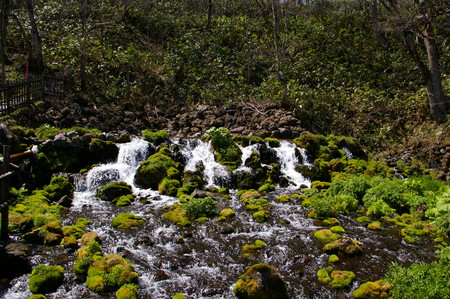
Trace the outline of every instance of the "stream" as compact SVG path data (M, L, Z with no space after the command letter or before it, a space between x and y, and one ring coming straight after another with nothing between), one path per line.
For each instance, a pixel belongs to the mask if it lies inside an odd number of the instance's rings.
M312 236L313 232L324 227L321 221L307 218L307 209L295 201L282 203L275 200L279 195L296 193L301 185L310 186L311 182L295 170L295 165L299 164L298 153L302 155L302 163L307 163L306 152L288 141L282 141L279 148L271 148L283 174L291 185L281 188L262 196L270 201L271 219L265 223L257 223L236 196L237 190L230 190L230 198L219 201L218 209L232 208L237 216L222 223L213 218L203 223L194 222L191 227L179 227L162 218L163 207L179 202L177 198L160 195L156 190L140 189L134 183L134 174L140 163L149 157L149 143L137 137L129 143L119 145L120 151L116 162L95 167L77 180L72 207L62 214L63 225L73 225L80 216L91 220L86 231L95 231L102 239L103 253L118 253L130 261L138 272L141 298L170 298L177 293L182 293L188 298L234 298L233 286L245 269L256 263L265 263L275 267L285 282L291 298L351 298L352 291L365 281L382 279L390 263L394 261L407 265L416 262L429 262L434 259L435 247L431 239L423 238L413 245L402 240L399 228L385 225L381 231L369 231L364 224L356 222L356 215L339 216L338 220L346 231L345 235L360 241L365 252L360 257L342 257L334 268L356 272L356 278L351 288L339 290L329 288L317 280L317 270L329 266L328 255L322 252L323 245ZM115 298L114 293L98 294L91 291L72 272L76 251L57 246L42 246L34 246L31 256L31 265L46 264L59 264L65 268L65 282L55 293L47 294L47 298ZM201 162L205 168L203 174L208 187L230 186L229 174L224 167L216 162L209 143L198 140L172 140L172 144L180 146L185 162L185 171L192 170ZM137 198L144 198L145 201L135 200L129 207L116 207L110 202L101 201L94 196L97 188L110 181L124 181L131 185ZM31 295L28 289L28 274L13 279L7 288L0 292L1 299L26 298ZM118 230L111 227L111 219L117 215L126 212L141 216L145 221L143 226L126 230ZM258 239L263 241L268 245L249 257L243 257L241 246L252 244ZM241 146L244 161L254 151L258 151L258 145ZM251 171L242 164L236 171ZM289 224L280 224L280 219Z

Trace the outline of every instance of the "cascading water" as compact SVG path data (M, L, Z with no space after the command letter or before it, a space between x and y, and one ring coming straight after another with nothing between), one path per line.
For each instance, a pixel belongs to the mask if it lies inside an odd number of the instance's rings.
M241 159L242 163L234 172L243 171L250 172L252 168L245 166L245 162L251 155L253 151L257 151L259 146L258 144L255 144L244 147L239 145L239 149L241 150L242 154L242 155Z
M213 150L211 146L210 142L206 142L196 139L189 139L182 141L176 141L184 146L182 149L182 153L187 161L184 171L190 171L195 172L200 167L204 167L203 173L208 187L222 187L227 184L230 180L228 169L223 165L219 164L215 159Z
M148 143L135 138L131 143L121 145L117 162L93 168L78 184L73 205L63 216L63 225L73 225L78 217L85 217L92 221L86 229L97 232L103 240L102 247L104 253L119 253L131 262L139 275L140 298L170 298L177 293L182 293L191 298L233 298L233 285L246 268L256 263L266 263L275 267L286 282L291 298L351 298L351 290L330 290L316 280L318 269L328 266L328 256L322 252L322 244L311 235L313 231L321 228L320 223L306 217L307 210L297 202L278 202L276 198L281 190L262 196L269 201L271 217L267 223L254 222L252 214L238 198L235 191L231 192L230 199L220 199L218 209L231 208L236 212L236 216L224 222L213 218L203 223L193 221L192 227L179 227L162 218L163 207L178 202L176 198L158 195L157 191L140 189L133 184L134 171L147 156ZM354 271L357 276L355 284L382 278L385 270L391 261L410 262L430 261L432 249L425 242L414 245L404 243L398 231L394 226L378 232L369 231L364 224L357 223L351 216L339 216L339 222L346 230L346 235L362 242L365 254L360 258L342 258L336 269ZM49 294L47 298L114 298L114 293L97 294L87 289L83 281L76 278L72 271L75 252L61 247L37 246L31 258L32 264L61 264L65 269L65 282L55 293ZM102 201L95 197L95 189L106 181L120 181L131 183L135 195L152 199L144 202L137 200L129 207L117 207L109 202ZM185 140L178 143L185 146L186 170L195 170L199 162L208 167L216 162L208 144L201 141ZM283 140L278 148L274 149L279 157L282 171L296 186L309 183L302 177L297 175L293 167L297 162L295 145ZM111 219L117 215L126 212L138 215L145 220L143 226L125 231L111 228ZM0 298L21 299L31 295L27 287L28 275L24 275L13 280L5 291L0 291ZM266 243L267 247L247 257L243 256L241 249L243 245L253 244L257 238ZM209 183L214 186L214 176L223 172L211 170ZM243 151L243 159L256 148L246 147Z
M297 155L299 153L306 158L304 150L298 148L294 143L288 141L280 141L280 146L273 149L277 154L281 168L282 174L286 176L291 183L291 188L298 188L304 185L310 187L311 183L309 179L304 178L302 174L295 169L299 162Z

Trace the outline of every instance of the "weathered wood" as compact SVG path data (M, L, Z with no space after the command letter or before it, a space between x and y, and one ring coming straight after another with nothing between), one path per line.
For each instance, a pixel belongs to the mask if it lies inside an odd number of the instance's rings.
M9 210L9 206L8 202L9 198L9 179L10 178L6 177L1 179L0 184L0 204L5 204L4 208L3 205L0 210L1 214L1 227L0 238L3 242L9 239L9 223L8 218ZM6 173L8 173L9 158L10 154L11 146L9 145L3 145L3 168Z

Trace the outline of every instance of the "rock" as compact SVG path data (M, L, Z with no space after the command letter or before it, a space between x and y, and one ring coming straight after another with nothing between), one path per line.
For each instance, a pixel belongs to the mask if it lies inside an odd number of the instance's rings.
M114 228L125 229L142 225L145 221L143 219L130 213L123 213L113 218L111 223Z
M21 275L25 273L29 273L31 271L31 267L30 263L28 259L28 254L30 249L28 245L21 243L9 243L4 247L0 248L0 264L2 265L0 268L0 277L10 279Z
M169 279L171 277L163 270L159 269L155 271L153 275L154 276L154 280L156 281L160 281Z
M96 196L102 200L108 201L112 201L119 197L132 194L132 187L128 184L124 182L112 182L98 189L97 188Z
M316 238L323 243L329 243L338 240L340 237L340 235L332 232L331 230L327 229L321 229L323 230L315 231L313 234L315 238Z
M33 270L29 279L28 284L30 291L34 294L41 294L54 292L62 283L64 279L64 271L63 267L59 266L48 265L37 265Z
M362 254L363 250L361 246L360 242L345 236L342 237L332 242L327 244L323 247L323 251L327 253L337 253L342 254L348 256L353 256L357 255Z
M274 267L264 264L255 264L247 269L238 281L234 287L234 293L238 299L260 299L264 298L271 299L280 299L289 298L285 284Z

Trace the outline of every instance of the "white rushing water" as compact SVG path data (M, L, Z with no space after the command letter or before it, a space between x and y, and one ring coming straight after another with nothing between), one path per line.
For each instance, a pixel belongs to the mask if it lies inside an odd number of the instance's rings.
M229 182L230 178L229 172L226 166L220 164L215 160L214 151L211 146L210 142L206 142L196 139L189 139L184 141L182 151L182 153L187 161L185 166L184 171L191 171L195 172L199 167L204 167L203 174L207 183L207 187L223 187L224 183Z
M307 161L305 153L303 149L299 149L294 143L288 141L280 141L280 146L273 149L277 154L277 157L279 160L280 165L282 174L292 183L291 188L299 188L302 184L308 187L312 186L310 180L304 177L301 173L296 170L296 166L299 165L299 160L296 153L300 153L304 161Z

